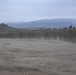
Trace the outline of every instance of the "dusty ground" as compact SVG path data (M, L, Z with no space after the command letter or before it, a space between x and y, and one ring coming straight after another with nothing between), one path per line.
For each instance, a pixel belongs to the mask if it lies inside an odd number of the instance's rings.
M66 42L62 41L54 40L56 41L52 40L42 40L36 39L38 40L34 39L0 39L0 75L76 75L76 44Z

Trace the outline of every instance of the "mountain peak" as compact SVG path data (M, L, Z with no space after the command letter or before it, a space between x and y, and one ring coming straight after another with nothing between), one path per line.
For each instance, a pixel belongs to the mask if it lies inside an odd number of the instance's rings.
M9 25L2 23L1 22L0 27L7 27Z

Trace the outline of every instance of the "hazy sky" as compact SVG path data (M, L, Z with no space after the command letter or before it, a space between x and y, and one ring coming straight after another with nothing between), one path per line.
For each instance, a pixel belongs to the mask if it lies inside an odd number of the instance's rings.
M29 21L41 19L45 19L58 18L76 18L76 0L0 0L0 22L12 22L16 21L15 22L23 21L27 22L25 21Z

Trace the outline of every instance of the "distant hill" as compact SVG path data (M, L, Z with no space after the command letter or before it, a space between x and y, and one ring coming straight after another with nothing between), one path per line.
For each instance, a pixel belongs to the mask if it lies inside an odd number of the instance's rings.
M7 25L8 24L1 23L0 26L0 32L8 32L15 31L18 30L14 28Z
M7 23L8 25L16 28L58 28L67 27L71 25L76 26L76 19L69 19L64 18L60 19L46 19L34 21L28 22L13 22Z

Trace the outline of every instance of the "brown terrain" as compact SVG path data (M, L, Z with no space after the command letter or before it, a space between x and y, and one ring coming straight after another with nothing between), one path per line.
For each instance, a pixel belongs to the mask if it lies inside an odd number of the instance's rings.
M55 40L51 40L35 39L0 39L0 75L76 75L76 44L62 41Z

